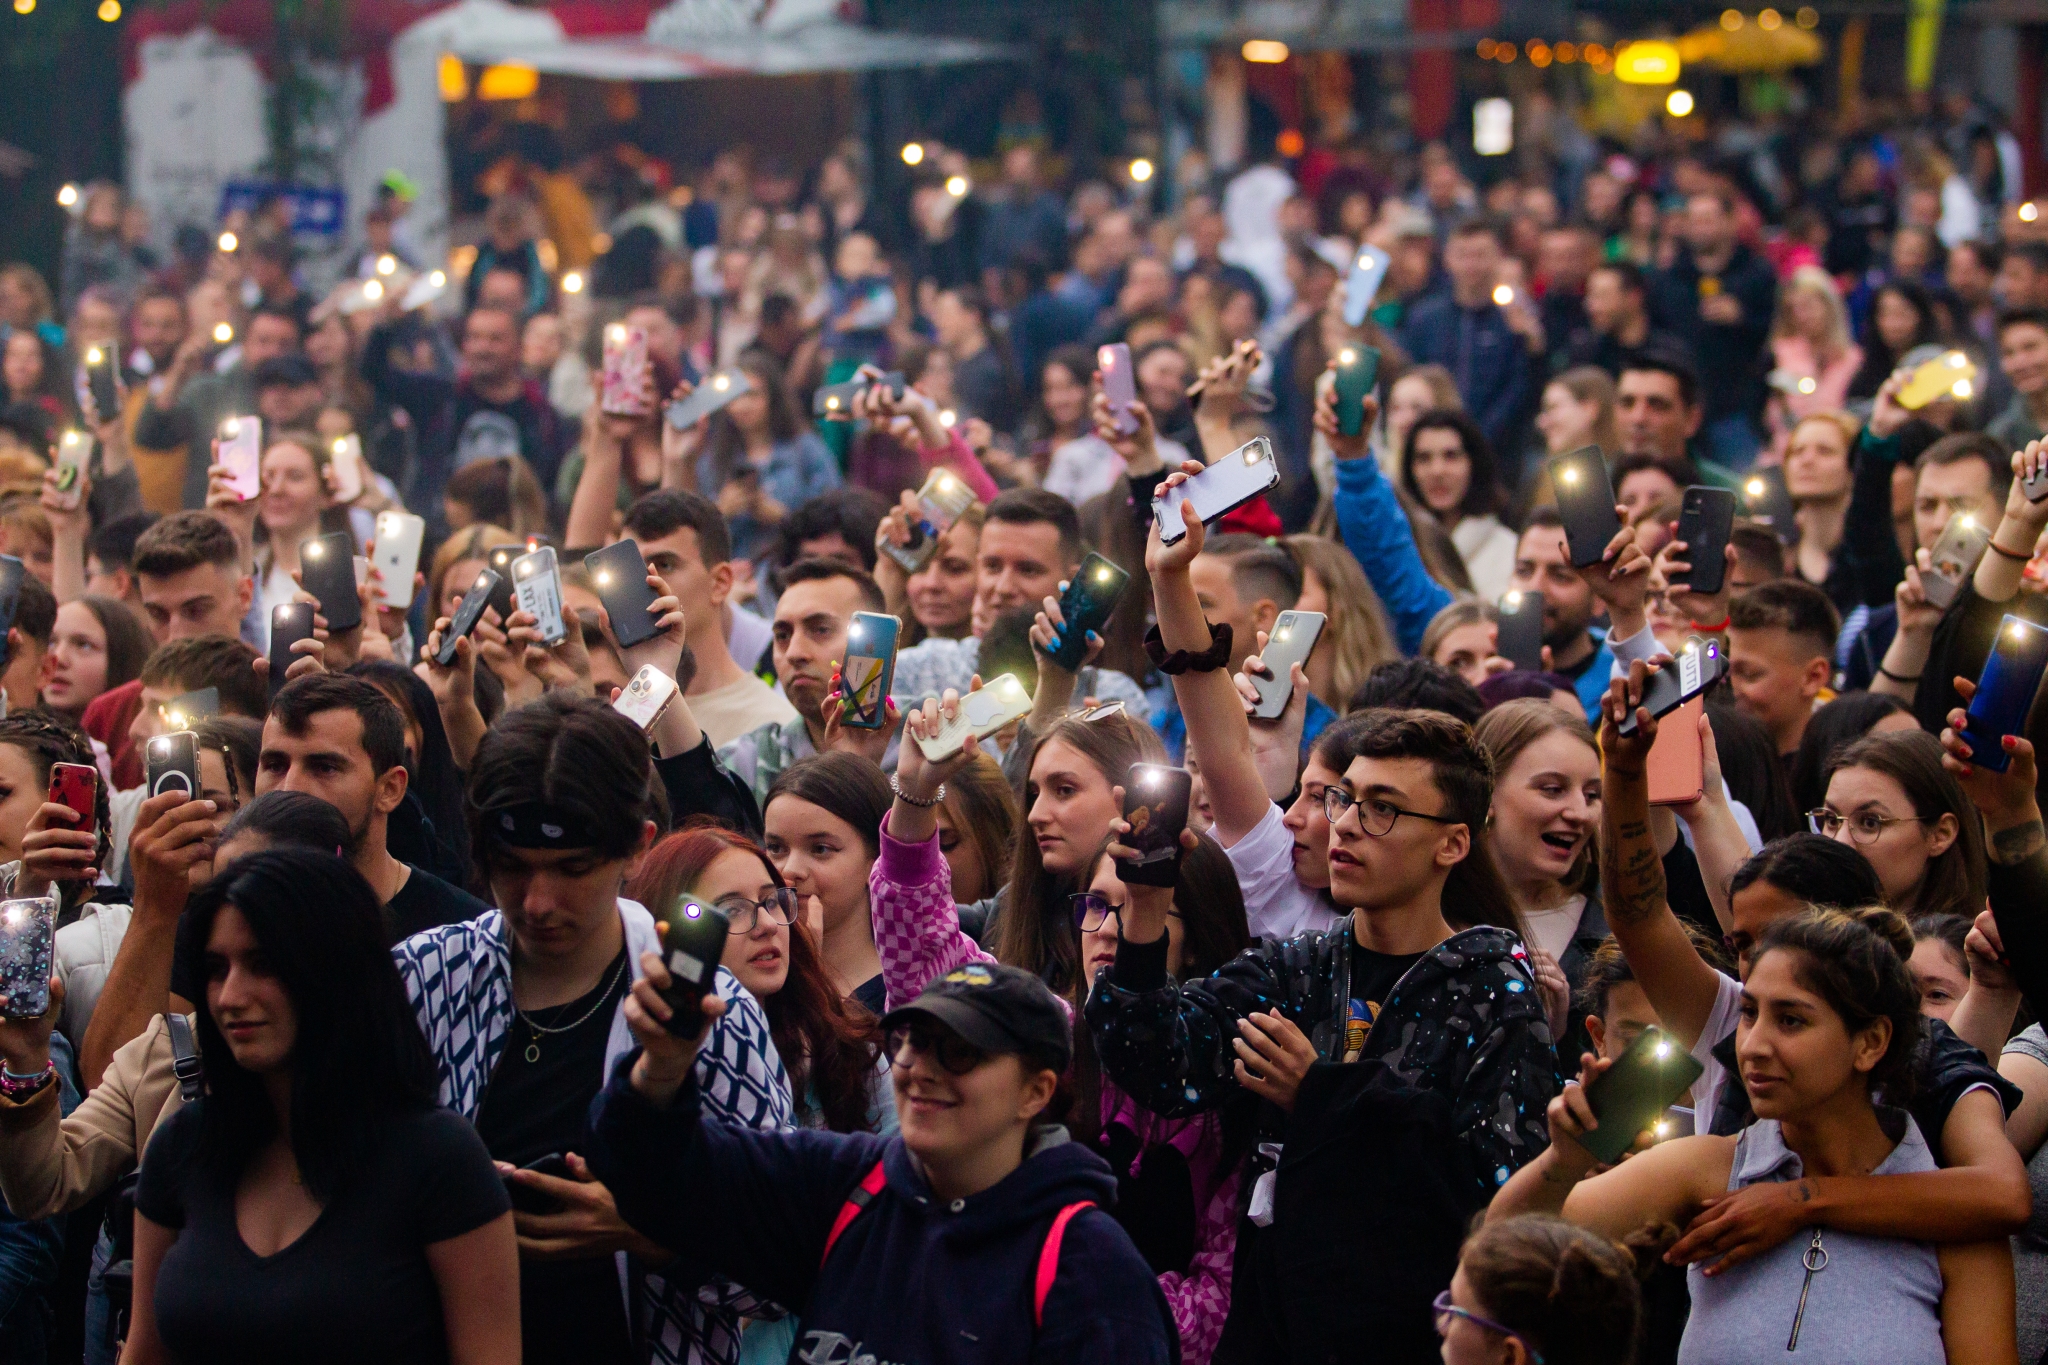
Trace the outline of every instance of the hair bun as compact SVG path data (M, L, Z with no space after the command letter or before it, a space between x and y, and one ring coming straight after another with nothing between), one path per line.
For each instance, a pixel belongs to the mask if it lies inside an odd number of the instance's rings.
M1903 963L1909 961L1913 954L1915 941L1912 929L1906 918L1890 907L1880 904L1872 904L1843 911L1845 915L1887 943Z

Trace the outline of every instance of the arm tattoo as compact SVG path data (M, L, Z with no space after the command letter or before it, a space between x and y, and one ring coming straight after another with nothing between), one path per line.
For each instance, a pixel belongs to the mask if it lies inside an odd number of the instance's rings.
M1607 792L1608 836L1601 840L1603 908L1611 924L1633 925L1642 923L1665 908L1665 878L1645 808L1647 790L1641 780L1610 781Z
M1793 1196L1796 1202L1803 1203L1811 1202L1814 1196L1810 1182L1803 1180L1795 1188Z
M1991 861L2008 865L2021 863L2048 846L2048 832L2039 818L1992 834L1989 854Z

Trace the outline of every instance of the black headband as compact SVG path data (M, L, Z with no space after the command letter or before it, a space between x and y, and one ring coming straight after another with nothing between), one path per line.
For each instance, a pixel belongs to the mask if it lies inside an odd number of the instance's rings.
M575 817L557 807L541 802L527 802L498 808L486 808L482 815L497 841L512 847L540 850L595 848L602 842Z

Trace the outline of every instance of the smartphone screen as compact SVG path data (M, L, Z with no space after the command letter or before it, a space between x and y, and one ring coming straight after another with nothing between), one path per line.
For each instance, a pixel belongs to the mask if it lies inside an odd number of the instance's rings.
M2011 760L2000 743L2006 734L2022 735L2048 661L2048 629L2009 613L2002 618L1994 645L1977 682L1977 690L1967 710L1963 738L1972 748L1972 762L1995 772L2005 772Z
M425 521L416 515L395 511L378 513L375 524L376 550L373 562L380 574L384 605L396 610L404 610L410 607L425 533Z
M1638 709L1647 710L1653 718L1661 718L1714 685L1727 671L1726 657L1717 640L1693 640L1669 663L1650 676L1645 685ZM1617 728L1622 735L1633 735L1637 730L1636 715L1633 709Z
M670 426L680 431L688 429L704 418L717 412L742 395L752 391L751 380L745 371L736 368L717 372L708 377L687 396L668 405L665 417Z
M363 621L355 576L352 538L348 532L335 532L306 542L301 552L301 579L304 589L319 600L320 610L332 634L359 627Z
M1181 503L1191 501L1205 526L1257 497L1281 480L1269 440L1261 435L1173 489L1166 498L1155 497L1151 506L1164 544L1175 544L1185 536L1186 530L1181 513Z
M1646 1029L1610 1067L1586 1086L1585 1096L1600 1125L1579 1140L1598 1162L1610 1164L1619 1159L1703 1073L1703 1067L1675 1039L1654 1025Z
M99 777L97 769L88 765L65 763L52 763L49 796L52 802L66 807L79 817L78 829L91 830L95 828Z
M958 712L953 721L942 726L937 735L917 741L927 758L944 759L959 751L963 738L983 739L1029 714L1032 706L1031 696L1013 673L1005 673L960 699Z
M1251 682L1260 699L1251 714L1256 720L1276 720L1283 714L1293 695L1292 665L1306 662L1325 627L1327 618L1323 613L1289 610L1279 614L1261 659L1269 672L1266 678L1252 677Z
M16 899L0 902L0 1017L15 1019L36 1019L49 1010L58 899L52 896Z
M1704 698L1696 697L1676 708L1659 728L1646 759L1646 773L1650 803L1654 805L1686 804L1699 799L1704 793L1703 744L1698 731L1698 720L1704 708Z
M499 574L487 568L480 572L464 595L441 642L436 658L438 664L444 667L454 663L457 641L472 632L488 606L499 582Z
M229 484L238 497L245 501L258 497L262 493L260 466L262 447L262 420L253 414L227 417L220 426L217 462L227 470Z
M1621 528L1605 458L1597 446L1588 446L1549 461L1548 468L1567 539L1571 564L1581 569L1600 563L1609 543Z
M563 640L567 633L562 611L561 587L555 551L550 547L543 546L512 561L511 568L517 607L535 617L543 642L551 646Z
M1687 546L1686 556L1690 566L1686 581L1689 591L1705 594L1718 594L1724 586L1726 569L1725 552L1733 526L1736 507L1735 495L1731 491L1701 486L1690 486L1683 495L1676 537Z
M1102 631L1129 581L1127 572L1099 554L1092 552L1086 556L1061 594L1060 607L1066 624L1059 634L1057 645L1048 657L1063 670L1074 673L1081 667L1087 651L1087 633Z
M1137 431L1138 422L1131 410L1136 398L1131 351L1126 343L1115 343L1098 347L1097 363L1104 392L1117 432L1128 434Z
M1338 352L1334 374L1335 384L1336 414L1341 434L1354 436L1363 433L1365 422L1364 401L1376 385L1381 358L1380 352L1375 348L1362 345L1347 345Z
M271 614L271 628L268 657L270 663L269 686L272 696L286 683L286 672L299 655L292 653L291 646L302 640L315 638L314 606L303 603L287 603L273 607Z
M1743 482L1742 492L1745 515L1771 528L1781 540L1789 543L1796 542L1798 535L1793 506L1781 466L1771 466L1751 473Z
M1542 671L1542 658L1544 597L1539 591L1510 591L1502 596L1498 604L1497 652L1512 663L1517 670Z
M595 591L609 616L614 638L622 649L653 639L658 632L657 623L650 610L657 596L647 583L647 567L636 542L627 538L587 555L584 561Z
M1155 764L1135 764L1128 770L1122 814L1132 829L1119 840L1138 854L1133 860L1116 859L1117 875L1123 882L1151 886L1172 886L1177 879L1181 855L1179 837L1187 822L1193 776L1185 769Z
M895 616L869 612L855 612L848 626L846 658L841 666L842 724L853 728L880 729L886 721L886 703L893 677L900 623Z
M197 736L189 730L155 736L149 740L146 749L146 786L150 797L169 791L182 791L187 799L198 798L201 789L197 765Z
M1357 328L1364 324L1390 265L1390 256L1378 246L1362 245L1354 258L1345 284L1342 311L1343 320L1347 326Z
M1959 512L1952 515L1930 553L1930 568L1920 576L1926 598L1933 605L1945 608L1953 603L1987 551L1994 531L1972 514Z
M704 1025L700 1002L713 989L714 979L729 937L729 920L717 907L686 896L677 900L666 915L662 946L673 983L660 994L675 1013L665 1026L678 1037L695 1037Z

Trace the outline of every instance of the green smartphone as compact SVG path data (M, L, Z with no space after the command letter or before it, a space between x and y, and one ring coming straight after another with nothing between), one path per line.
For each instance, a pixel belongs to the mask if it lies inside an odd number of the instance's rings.
M1586 1086L1585 1097L1601 1126L1579 1138L1581 1145L1602 1164L1615 1163L1703 1073L1704 1067L1669 1034L1654 1026L1645 1029L1610 1067Z
M1381 356L1376 348L1352 343L1342 348L1336 357L1335 380L1336 409L1340 433L1354 437L1363 431L1365 423L1364 399L1376 385Z

